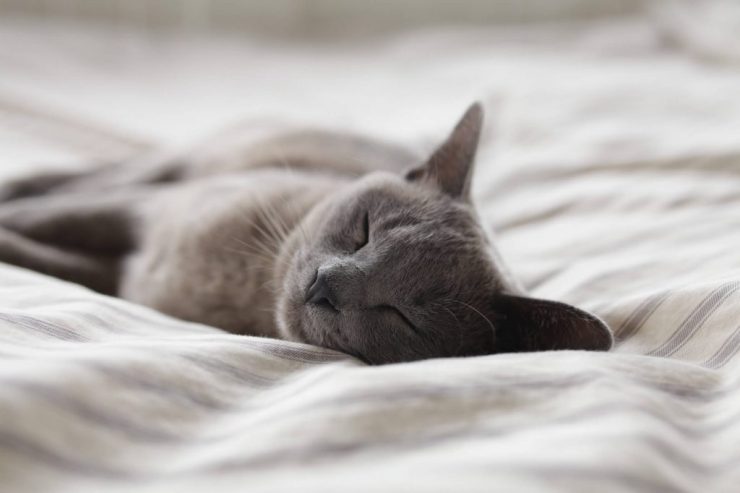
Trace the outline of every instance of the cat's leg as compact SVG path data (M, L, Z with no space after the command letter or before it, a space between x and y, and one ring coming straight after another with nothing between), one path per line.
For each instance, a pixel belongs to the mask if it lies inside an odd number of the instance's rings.
M139 185L168 183L181 180L189 164L172 153L151 155L125 162L102 164L80 171L42 172L19 178L0 184L0 203L44 195L117 190Z
M140 187L135 189L104 193L83 193L63 195L51 195L21 199L0 204L0 227L34 241L67 249L103 255L120 255L128 252L134 247L138 237L139 211L157 191L152 188Z
M140 211L157 190L143 187L111 193L52 195L22 199L0 204L0 261L27 268L83 285L105 294L116 294L120 274L119 263L137 244Z
M71 181L79 177L81 172L44 172L13 180L0 184L0 203L27 197L42 195Z
M38 242L0 227L0 261L39 272L83 285L98 292L114 295L117 291L119 276L118 259L114 257L70 251Z

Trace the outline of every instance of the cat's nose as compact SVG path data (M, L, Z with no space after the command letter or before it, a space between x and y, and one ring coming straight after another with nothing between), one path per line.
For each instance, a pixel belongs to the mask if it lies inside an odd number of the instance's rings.
M317 272L316 278L308 290L306 297L306 302L311 304L322 305L337 310L337 301L334 293L327 280L327 274L323 269L319 269Z

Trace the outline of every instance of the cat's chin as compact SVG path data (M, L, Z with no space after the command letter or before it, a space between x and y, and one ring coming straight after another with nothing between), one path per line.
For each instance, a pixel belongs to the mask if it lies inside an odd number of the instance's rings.
M326 335L336 329L336 323L337 311L328 307L307 303L302 308L302 316L299 322L306 342L327 347L327 340L332 339Z
M276 316L279 333L281 338L287 340L326 347L326 339L322 334L328 326L332 325L328 319L333 315L328 308L317 305L307 304L286 294L278 299Z
M309 303L305 303L288 310L290 316L285 318L280 324L282 333L286 335L285 339L327 348L349 354L365 361L365 359L358 355L352 350L350 342L342 333L338 318L339 312L329 307Z

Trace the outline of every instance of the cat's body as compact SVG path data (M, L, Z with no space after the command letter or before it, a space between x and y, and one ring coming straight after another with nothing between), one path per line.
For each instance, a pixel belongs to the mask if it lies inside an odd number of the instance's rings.
M87 172L33 177L5 185L5 203L0 210L0 226L46 244L77 251L82 241L82 251L102 255L116 267L101 269L92 283L49 264L47 273L85 284L95 289L158 309L174 316L211 325L239 334L279 337L274 318L275 269L282 236L294 227L316 203L358 177L377 170L402 171L416 162L410 153L399 147L346 134L317 131L294 131L254 137L248 133L229 132L176 155L156 155L132 163L110 165ZM96 207L105 211L109 218L75 224L74 214L94 215ZM51 179L47 190L32 189L35 182ZM39 269L32 261L26 267Z
M612 343L608 330L598 319L566 305L523 298L501 264L477 218L469 198L471 170L481 119L480 107L473 107L443 146L426 162L403 148L358 137L322 132L299 132L256 140L236 132L184 154L107 167L81 174L47 175L8 184L0 196L0 260L54 275L152 307L180 318L209 324L234 333L291 339L334 347L375 363L443 356L568 347L605 350Z
M291 230L316 203L345 180L303 172L293 173L280 170L257 170L226 176L211 177L172 189L151 200L142 214L140 248L126 259L120 280L118 295L184 319L202 322L234 333L278 337L274 314L275 270L284 230ZM157 217L168 217L165 222Z

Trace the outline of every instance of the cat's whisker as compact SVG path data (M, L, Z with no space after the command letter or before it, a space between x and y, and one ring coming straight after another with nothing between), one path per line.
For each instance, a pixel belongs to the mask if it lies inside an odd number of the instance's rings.
M246 248L246 251L255 256L264 263L268 265L277 266L284 265L289 259L281 258L277 253L286 236L273 228L269 229L266 225L274 223L265 214L262 206L263 202L259 202L256 209L257 213L261 215L265 223L264 228L255 218L251 217L244 211L240 211L244 219L260 234L261 238L255 235L250 238L249 244L236 236L233 239Z
M442 304L442 301L434 304L438 306L450 314L454 319L457 325L458 331L457 330L458 336L458 346L453 355L458 356L462 349L464 341L464 332L458 318L454 313L454 312Z
M289 165L287 158L283 154L282 157L277 156L277 151L276 154L277 158L283 170L286 171L291 178L295 178L295 169ZM308 236L303 225L301 220L299 219L295 224L294 228L301 234L302 238L305 242L309 242ZM302 211L298 209L295 203L291 201L288 204L290 211L294 214L298 213L297 216L300 217Z
M269 289L274 292L277 292L279 288L279 283L274 279L270 279L260 285L260 288L265 289Z
M254 249L248 250L233 249L228 247L224 247L225 250L245 256L247 258L256 258L261 261L254 265L246 266L246 270L250 272L260 270L268 273L271 263L280 261L275 257L270 257ZM266 289L275 294L279 292L279 286L277 280L272 278L270 278L259 286L259 290ZM233 238L237 241L248 247L250 246L237 238Z
M270 220L262 204L258 204L256 209L257 213L262 220L262 224L256 223L255 221L254 225L268 242L276 248L282 240L282 238L279 232L275 230L275 227Z
M304 242L307 243L309 242L309 238L307 233L301 220L298 220L295 225L295 227L301 236ZM292 212L301 212L296 210L296 208L295 204L291 203L291 206Z
M263 262L258 262L253 265L247 265L242 268L244 270L251 273L251 272L264 271L266 270ZM252 253L243 251L235 250L228 250L241 256L245 259L254 259L255 255Z
M264 201L260 196L259 203L260 212L263 214L264 219L280 234L281 239L285 238L289 232L289 229L283 220L280 213L271 202Z
M278 242L283 242L289 233L289 229L282 220L278 211L271 204L263 203L260 208L260 212L267 224L271 229L273 231L274 237Z
M258 219L249 216L246 211L240 211L241 215L248 223L252 227L259 232L259 234L263 237L269 242L274 242L274 245L267 245L269 246L268 250L273 249L280 243L281 239L277 237L274 233L270 233L266 228L267 227L262 225L256 220ZM259 202L256 209L256 210L259 215L262 210ZM259 198L255 197L255 201L260 202Z
M243 248L234 248L224 247L225 250L240 254L247 258L255 259L258 261L256 265L251 267L255 269L258 267L264 270L266 269L276 261L276 258L264 249L252 244L246 243L237 238L233 238L236 242L240 243Z
M274 254L274 248L268 243L256 236L250 238L249 243L236 237L232 238L248 251L265 259L270 259Z
M490 320L490 319L483 314L479 310L467 303L459 300L451 299L447 299L449 301L460 304L466 307L474 312L482 318L489 325L491 332L492 342L495 346L496 338L496 332L494 324Z
M272 239L279 240L281 236L280 232L276 228L276 226L268 210L268 204L259 196L255 196L254 198L257 203L256 211L259 217L262 221L262 225Z
M258 256L267 260L271 260L271 254L269 245L265 244L260 240L256 238L252 238L251 244L244 241L238 238L233 238L249 251Z
M285 221L282 215L276 210L274 206L270 206L273 212L273 216L276 221L280 227L283 234L283 239L287 238L291 230L291 229ZM289 204L293 204L289 202Z
M261 255L262 253L256 249L253 245L246 243L235 237L233 240L241 245L244 248L233 248L226 245L222 247L224 251L241 254L246 256L253 255Z

